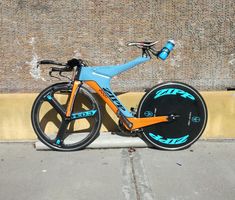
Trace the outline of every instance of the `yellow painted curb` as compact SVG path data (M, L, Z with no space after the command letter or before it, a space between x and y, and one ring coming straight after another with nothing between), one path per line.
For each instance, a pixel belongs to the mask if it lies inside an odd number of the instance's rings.
M38 94L0 94L0 125L1 129L0 136L0 140L26 140L37 139L31 125L31 109L33 102ZM235 138L235 91L218 91L216 92L201 92L206 102L208 110L208 121L206 129L202 136L203 139L226 139ZM118 129L116 124L119 120L117 118L111 110L101 102L103 121L101 129L102 132L109 131L117 131ZM133 107L137 108L138 104L144 93L138 92L131 92L118 95L119 98L127 108Z

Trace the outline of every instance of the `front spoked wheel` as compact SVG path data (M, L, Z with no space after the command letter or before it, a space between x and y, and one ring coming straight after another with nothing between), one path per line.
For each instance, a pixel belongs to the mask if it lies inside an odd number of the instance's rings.
M31 117L33 127L40 141L49 147L55 150L67 151L71 151L83 149L98 137L100 129L101 123L101 115L98 103L90 91L85 88L81 86L77 92L74 105L72 111L71 117L65 117L66 110L71 94L72 89L72 85L68 83L58 83L47 88L39 94L34 103L32 108Z
M207 109L204 101L200 94L196 90L190 86L183 83L175 82L167 82L154 87L143 97L140 103L137 113L138 117L166 116L169 118L169 122L160 123L149 126L143 128L143 135L142 139L152 146L158 148L168 150L177 150L186 148L193 144L196 140L197 141L203 132L206 126L207 120Z

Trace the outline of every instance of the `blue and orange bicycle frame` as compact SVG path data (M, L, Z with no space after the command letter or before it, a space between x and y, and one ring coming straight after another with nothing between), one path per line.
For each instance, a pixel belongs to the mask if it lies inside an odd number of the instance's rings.
M126 109L124 105L119 101L117 97L113 92L110 87L110 82L113 77L125 71L134 67L139 64L149 61L151 58L148 56L142 56L124 64L119 65L109 66L81 67L80 71L75 78L73 85L71 96L67 107L66 116L70 117L72 113L72 110L76 94L79 88L81 82L86 84L96 92L107 104L111 109L119 118L123 123L128 130L132 130L137 129L154 124L159 123L166 122L170 121L168 116L159 116L143 118L138 118L134 117L132 113Z

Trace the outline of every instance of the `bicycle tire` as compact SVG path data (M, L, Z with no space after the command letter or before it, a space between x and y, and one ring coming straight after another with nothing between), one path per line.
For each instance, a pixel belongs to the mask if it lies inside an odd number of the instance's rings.
M72 86L70 83L57 83L47 88L40 93L37 97L32 107L31 116L32 125L35 132L39 140L50 148L54 150L63 151L72 151L84 149L88 145L94 141L99 135L101 124L101 114L100 110L99 105L95 98L89 90L80 85L75 98L74 108L73 106L71 117L66 119L65 114L67 106L68 101L71 94ZM51 102L51 99L53 99L63 112L59 111ZM91 109L93 115L89 117L82 115L89 115L85 113L91 113ZM59 140L58 138L59 132L61 132Z
M187 148L197 141L202 134L206 126L207 120L207 110L206 105L201 95L192 87L186 84L178 82L166 82L153 87L150 91L145 94L141 100L137 112L137 116L139 117L165 116L166 115L170 117L172 115L175 119L170 120L170 121L143 127L141 137L144 141L152 147L164 150L178 150Z

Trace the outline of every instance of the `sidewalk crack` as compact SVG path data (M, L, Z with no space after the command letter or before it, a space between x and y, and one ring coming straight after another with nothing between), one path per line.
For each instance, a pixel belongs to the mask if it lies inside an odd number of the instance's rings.
M129 156L130 160L131 168L133 179L133 181L135 189L136 196L136 200L141 200L139 191L138 186L137 179L136 178L136 174L134 166L133 156L132 152L129 152Z

